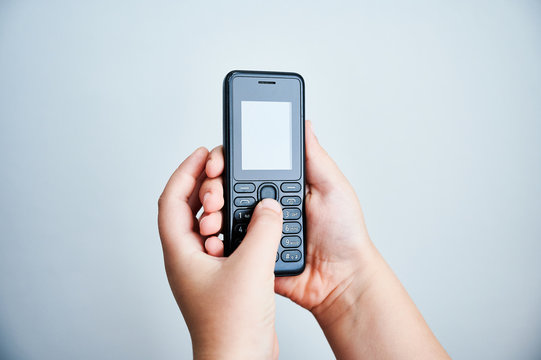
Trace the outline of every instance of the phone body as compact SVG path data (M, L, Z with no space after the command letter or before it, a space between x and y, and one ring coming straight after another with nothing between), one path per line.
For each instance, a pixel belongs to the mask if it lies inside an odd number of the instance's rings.
M258 201L268 197L279 201L283 210L283 221L282 236L276 257L275 276L289 276L301 274L305 267L306 244L304 207L305 193L305 140L304 103L304 81L300 74L281 72L247 71L232 71L224 78L223 95L223 137L225 165L224 174L224 218L223 222L224 244L224 252L227 257L238 247L244 237L252 212Z

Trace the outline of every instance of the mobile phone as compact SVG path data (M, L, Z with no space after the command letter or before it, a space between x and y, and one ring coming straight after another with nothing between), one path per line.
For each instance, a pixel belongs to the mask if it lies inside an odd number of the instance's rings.
M304 206L305 182L304 79L297 73L253 71L232 71L224 78L223 95L223 136L225 164L224 177L224 252L227 257L236 249L243 239L254 208L259 200L266 198L273 198L281 204L283 213L283 224L281 241L276 256L275 275L282 276L299 275L305 267L306 244Z

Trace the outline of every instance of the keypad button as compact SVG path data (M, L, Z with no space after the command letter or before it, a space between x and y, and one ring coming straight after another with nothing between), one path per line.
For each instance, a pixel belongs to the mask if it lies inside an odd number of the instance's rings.
M234 202L235 206L244 207L253 206L255 203L255 198L251 197L238 197L234 199Z
M295 234L300 232L301 230L301 224L297 222L287 222L283 224L283 233L286 234Z
M300 209L296 208L284 208L283 211L283 219L286 220L296 220L300 218L301 217L301 213Z
M301 198L297 196L289 196L285 197L282 197L281 201L282 205L289 206L293 206L300 205L301 203Z
M286 250L282 252L281 257L284 262L296 262L300 260L302 256L301 252L297 250Z
M302 186L298 183L283 183L281 186L281 190L284 192L296 192L300 191L301 187Z
M234 227L234 232L236 237L242 238L244 237L246 233L247 225L245 224L239 224Z
M251 183L236 183L234 187L234 191L238 193L249 193L255 191L255 185Z
M277 199L277 190L274 186L270 185L264 185L260 187L259 194L259 199L261 200L266 198Z
M276 258L275 262L277 262L279 257L278 252L276 254Z
M252 209L242 209L240 210L236 210L234 213L234 219L237 221L249 221L251 218L252 213Z
M301 245L301 241L300 237L296 236L286 236L288 237L283 237L281 241L282 247L287 248L293 248L298 247Z

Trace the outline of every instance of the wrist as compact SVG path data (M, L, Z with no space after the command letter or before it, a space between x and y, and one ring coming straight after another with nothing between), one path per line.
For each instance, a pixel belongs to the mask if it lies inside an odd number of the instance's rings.
M266 359L270 358L262 355L258 350L245 346L238 346L231 344L223 346L218 346L215 344L208 344L204 346L193 344L193 356L194 360L225 360L248 359Z
M413 302L393 272L375 248L371 259L356 276L350 278L338 287L317 307L312 310L337 358L352 358L369 357L394 358L403 358L405 353L407 358L448 359L448 356L432 333Z
M320 304L310 310L324 331L335 323L343 321L346 318L354 318L361 298L365 295L385 266L383 259L373 244L369 240L363 250L354 261L356 265L350 273L350 275L345 277L327 296Z
M238 333L234 334L226 331L222 331L214 336L203 336L195 338L192 336L193 359L198 360L218 360L259 359L264 360L273 358L273 347L272 340L266 340L269 336L262 335L255 339L250 339L250 335Z

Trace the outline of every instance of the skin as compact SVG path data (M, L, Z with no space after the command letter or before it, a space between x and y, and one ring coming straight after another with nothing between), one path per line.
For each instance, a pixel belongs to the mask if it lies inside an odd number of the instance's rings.
M274 292L283 295L312 312L323 330L337 358L344 359L376 358L381 359L447 359L448 355L434 336L405 290L372 243L367 232L361 208L353 188L315 137L311 123L306 123L306 174L307 190L305 201L307 236L306 270L299 276L275 278L273 273L275 256L281 236L281 213L279 203L266 199L256 207L244 241L229 258L223 258L223 243L216 237L222 227L224 157L221 146L210 151L200 148L184 161L171 177L159 201L159 226L164 252L165 265L171 287L191 333L195 358L278 358L278 346L274 325L275 311ZM195 216L202 205L205 213L198 220Z

